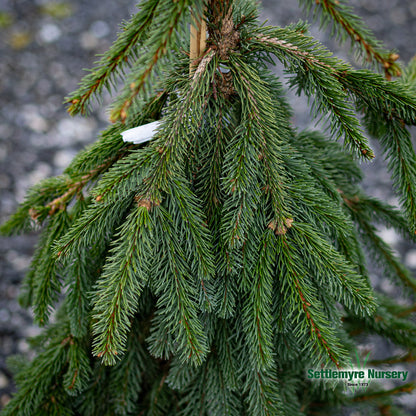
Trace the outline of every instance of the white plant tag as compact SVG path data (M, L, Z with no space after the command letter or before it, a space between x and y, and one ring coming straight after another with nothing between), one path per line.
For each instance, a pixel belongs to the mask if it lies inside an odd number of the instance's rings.
M136 144L142 143L151 140L155 134L157 129L160 125L160 121L156 121L150 123L133 128L125 131L121 133L124 142L132 142Z

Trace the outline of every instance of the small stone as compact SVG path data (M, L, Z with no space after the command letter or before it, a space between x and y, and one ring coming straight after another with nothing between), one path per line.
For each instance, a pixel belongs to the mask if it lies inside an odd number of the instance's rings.
M19 340L17 347L19 352L21 353L25 353L29 352L30 348L29 344L26 341L22 339L23 340Z
M4 407L8 404L11 399L11 397L7 394L3 394L2 396L1 394L0 401L0 407Z
M4 389L5 388L9 385L9 381L7 377L1 372L0 373L0 389Z
M10 321L10 314L8 310L4 309L0 309L0 322L1 322L5 323Z
M405 264L410 268L416 268L416 250L414 249L409 251L408 251L405 257Z
M7 149L6 146L0 146L0 161L2 161L6 158L8 151L7 153Z
M0 174L0 189L5 189L9 187L11 182L9 176L5 174Z
M80 36L80 43L82 48L86 50L96 49L99 43L99 42L98 38L91 33L89 32L83 32Z
M393 8L390 13L390 18L393 23L397 25L402 25L406 23L407 19L407 14L405 10L401 8Z
M48 24L44 25L40 30L38 35L41 42L46 43L51 43L56 41L60 38L61 34L61 31L57 25L48 23L50 24Z
M38 336L42 331L42 329L36 326L35 326L32 325L26 328L25 327L24 333L25 337L30 338Z
M100 21L95 21L91 26L90 30L91 34L97 38L102 38L108 35L110 31L110 29L107 23L103 21L99 20Z
M76 153L73 151L62 150L57 152L54 157L53 160L54 165L61 170L67 167L74 157Z
M76 142L87 142L92 141L93 136L93 131L96 126L95 122L93 120L79 119L71 119L65 118L58 123L57 128L57 132L54 133L54 136L60 138L56 140L56 145L63 147L72 145Z
M381 282L380 286L383 293L390 295L394 295L394 294L396 291L397 287L390 282L391 281L387 279L383 279Z
M27 106L23 108L24 114L24 119L25 125L31 129L33 131L39 133L46 132L48 129L48 124L46 120L32 108L34 106Z
M394 229L383 227L381 227L378 233L381 238L388 244L392 245L397 244L400 240L400 236Z

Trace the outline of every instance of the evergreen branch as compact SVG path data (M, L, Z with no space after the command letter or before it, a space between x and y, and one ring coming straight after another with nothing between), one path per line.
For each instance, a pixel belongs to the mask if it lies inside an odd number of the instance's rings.
M154 146L153 158L151 162L153 167L146 181L146 193L150 194L168 190L168 177L178 170L177 166L183 166L185 152L194 145L193 141L198 136L210 95L211 82L216 64L214 58L216 53L210 49L206 54L197 68L192 79L184 78L175 81L178 97L172 101L158 131ZM189 61L185 68L189 69Z
M58 405L62 400L62 395L59 395L58 383L60 378L68 363L68 348L72 339L68 334L66 324L62 327L54 327L55 333L53 338L46 343L43 351L25 368L24 375L20 374L17 378L19 387L19 391L17 393L2 411L2 415L7 416L15 416L30 415L47 410L43 407L50 403L58 402Z
M388 166L392 174L393 180L401 195L401 201L404 207L409 224L413 233L416 233L416 155L411 140L410 134L406 128L398 121L395 120L388 124L386 133L381 139L381 143L384 151L389 160Z
M55 242L53 252L57 257L66 256L69 254L78 252L105 243L113 233L114 229L120 221L129 205L131 204L133 198L132 194L108 203L101 203L94 200L83 213L75 222L64 236Z
M219 280L218 285L218 296L220 300L218 307L218 316L224 319L231 317L235 315L237 294L238 290L238 284L237 280L234 275L231 274L229 270L223 271L225 272L219 274L218 279ZM228 255L226 255L225 263L229 265Z
M353 197L349 198L344 195L343 196L345 203L351 214L353 219L359 226L361 230L360 238L372 253L375 259L379 265L389 272L388 275L397 282L397 278L404 285L416 290L416 279L412 278L412 273L404 266L394 254L390 246L383 241L377 234L376 229L371 223L372 217L371 212L365 211L359 203L359 196L357 200Z
M367 71L351 71L340 79L344 86L349 89L355 95L357 108L365 113L364 121L369 132L380 140L385 155L389 161L388 166L393 178L395 185L400 193L402 201L412 232L416 231L416 156L408 130L405 128L405 124L412 125L416 124L416 101L402 83L396 82L388 82L380 80L378 76Z
M68 290L66 301L66 307L72 335L78 339L87 335L89 329L90 307L90 301L89 294L92 288L92 284L96 277L100 264L95 260L101 256L96 256L92 259L88 257L84 251L80 251L74 260L73 259L65 269L66 279ZM91 249L88 254L93 254Z
M203 284L202 276L208 279L214 275L215 265L212 249L212 245L209 231L206 226L206 221L202 210L199 208L200 202L190 188L188 183L183 177L173 178L170 182L170 188L172 199L171 201L176 205L181 215L183 224L187 224L189 231L188 241L192 240L195 248L194 250L198 265L198 274L201 278L201 284Z
M407 308L401 311L396 315L399 317L403 317L413 313L416 313L416 304L415 304L409 308Z
M248 149L253 147L253 143L249 142L251 134L250 130L241 132L237 131L236 137L230 143L227 151L224 156L223 191L229 197L225 200L222 212L224 213L221 223L221 232L223 240L229 249L241 247L245 240L245 235L253 222L254 218L260 198L260 191L257 179L259 163L258 156L256 151L248 153Z
M179 404L181 408L180 416L189 416L207 414L215 414L222 413L231 416L241 416L241 405L238 394L234 389L227 385L223 372L222 363L214 350L209 356L204 364L198 368L198 372L192 371L192 368L187 368L186 375L184 375L182 390L184 394Z
M368 362L368 365L374 366L387 365L391 365L399 363L406 363L415 362L416 358L415 351L409 351L405 354L403 354L383 359L377 360L372 360Z
M183 177L171 178L169 185L171 196L169 199L170 209L171 212L179 212L181 219L181 224L177 224L180 229L185 223L186 225L184 238L188 241L187 248L192 266L193 273L198 280L200 292L201 307L206 311L213 311L216 307L216 299L218 296L211 280L215 272L215 260L211 234L209 230L206 226L206 220L203 212L199 207L201 202L191 190L188 182Z
M252 65L248 65L236 56L231 56L230 59L235 91L240 95L242 117L241 124L245 130L244 145L243 149L247 149L243 156L239 156L241 173L237 169L231 190L242 192L236 183L237 178L243 172L248 182L253 181L259 169L260 161L263 166L266 183L266 193L270 193L276 220L281 225L286 217L286 211L284 199L285 191L285 179L282 167L282 143L287 140L291 133L287 121L278 107L273 104L271 90L261 76L260 72ZM246 191L255 196L254 189L249 192L249 188L246 184ZM270 108L276 111L271 112Z
M243 391L246 395L245 399L245 403L247 407L248 414L252 416L283 416L283 407L280 392L280 388L276 372L274 369L268 370L267 372L261 369L251 368L242 368L242 374L244 374L245 380L242 387Z
M146 340L149 346L149 353L154 357L164 360L174 359L177 358L176 353L176 333L170 328L172 327L166 325L164 310L161 309L156 310L152 319L149 336ZM178 359L183 366L183 361Z
M277 269L279 271L281 280L281 293L286 287L290 292L290 296L289 300L291 309L297 312L297 325L295 329L295 333L300 334L308 328L309 342L304 346L304 350L311 348L317 349L317 359L322 360L322 352L339 368L345 356L345 352L336 338L333 330L329 321L323 314L323 306L319 300L314 285L307 281L309 273L303 266L304 261L297 252L297 249L290 243L285 235L277 236L278 261L279 261ZM299 315L303 314L303 322Z
M137 54L138 45L143 41L150 25L154 19L154 12L160 2L152 0L146 0L140 4L141 10L133 16L131 20L125 24L124 28L112 46L101 58L98 62L98 66L92 69L89 74L83 78L78 89L69 96L65 101L70 104L68 111L72 116L79 113L84 114L91 99L96 93L100 94L105 86L107 86L113 82L117 70L127 61L130 56Z
M146 388L146 384L151 380L155 379L159 369L156 363L149 355L144 342L147 326L147 322L140 321L136 318L132 323L131 330L128 336L126 353L117 364L109 369L111 376L108 382L109 386L109 390L112 394L113 412L116 414L138 414L138 400L142 393Z
M270 369L274 365L273 354L273 327L272 304L273 274L275 264L276 254L274 240L274 234L269 228L264 234L262 239L259 243L259 256L254 271L251 277L252 281L243 305L243 323L246 334L247 341L251 348L253 359L258 368Z
M39 259L36 264L36 268L33 272L33 300L35 321L42 325L46 324L53 305L57 302L62 283L59 274L59 268L52 253L52 248L55 240L60 238L67 231L69 224L69 219L66 211L61 211L51 219L46 232L47 236L44 245L41 249Z
M91 192L96 202L103 204L111 203L116 200L119 200L140 191L144 186L144 182L149 170L150 161L152 157L153 149L149 147L141 149L133 150L125 157L119 160L110 167L102 176Z
M230 139L234 133L235 122L232 111L234 108L217 96L215 102L207 106L207 111L206 118L208 122L215 120L215 126L208 125L203 135L205 140L201 140L198 144L198 147L201 151L202 157L197 166L198 173L193 184L203 200L206 207L207 223L211 227L220 216L221 203L224 199L220 180L226 144Z
M166 369L165 372L158 377L152 385L150 390L148 394L148 410L147 414L154 416L162 416L168 413L172 405L171 400L168 400L169 390L167 384L165 383L167 375ZM139 415L141 416L143 413L142 411Z
M380 131L380 127L384 125L386 121L389 122L395 119L402 124L413 125L416 123L416 98L405 84L399 81L387 81L380 75L367 70L361 70L347 69L346 71L337 73L337 77L339 81L351 94L355 102L357 110L364 113L366 117L371 116L382 121L382 123L370 123L369 128L370 133ZM379 138L380 134L374 134Z
M161 276L158 280L152 279L151 283L158 298L157 307L160 318L157 325L163 325L168 334L174 335L176 352L182 362L190 362L197 365L201 364L207 353L207 340L197 313L198 309L197 295L198 291L191 276L188 261L185 255L177 229L169 212L161 206L157 211L156 228L155 234L159 236L161 246L155 264L154 276ZM152 332L157 330L153 324Z
M379 293L378 292L377 296L380 301L389 313L399 318L403 318L415 312L416 312L416 303L410 306L407 304L399 304L393 299L390 296Z
M117 155L116 157L110 158L104 163L96 167L86 174L82 176L79 180L74 181L68 184L68 190L63 194L51 201L45 207L49 209L48 215L53 215L56 211L60 210L64 210L74 196L79 195L82 191L84 187L96 178L117 160L121 156Z
M33 305L34 292L36 288L35 283L35 277L41 263L41 261L45 259L45 252L48 246L47 246L49 238L49 231L47 226L41 233L33 255L31 264L29 270L24 279L21 286L19 297L19 302L22 307L28 308Z
M365 266L365 257L358 240L354 226L350 218L341 208L342 199L340 195L340 189L355 189L355 182L361 180L361 172L350 154L345 152L338 143L326 142L318 132L305 132L291 140L291 145L300 152L302 157L291 157L288 171L303 171L302 179L298 175L288 191L294 203L291 207L292 215L298 219L302 218L306 222L313 220L314 226L324 234L329 233L336 243L334 245L339 252L344 255L350 264L357 265L357 269L362 277L368 280L368 273Z
M375 38L373 34L364 23L361 18L354 14L352 8L348 6L341 1L335 0L320 0L316 1L308 0L300 0L300 3L304 3L305 8L308 13L314 4L315 6L313 15L316 21L318 17L317 9L321 18L320 24L322 28L332 23L332 27L331 36L336 35L338 39L345 40L347 35L350 39L353 46L359 45L359 53L365 57L369 62L374 61L382 67L388 79L392 76L401 76L401 70L399 66L395 61L400 57L396 54L388 51L383 48L380 42Z
M350 334L354 336L363 333L363 332L368 333L378 334L393 341L397 345L407 348L416 348L416 342L415 336L416 332L416 324L406 319L395 316L385 308L383 304L380 302L381 306L379 306L372 317L366 317L348 316L343 320L348 326Z
M48 216L49 211L49 207L45 206L50 201L66 192L68 188L68 178L62 175L57 177L45 179L30 189L25 197L25 199L14 214L10 218L8 221L1 225L0 230L1 234L6 235L13 235L27 230L31 228L35 225L42 224Z
M319 285L323 284L331 295L338 301L350 309L355 309L355 312L360 315L373 313L376 305L371 288L366 280L355 272L352 266L325 240L308 225L294 222L289 238L298 246L307 251L305 255L307 264L313 264L315 269L314 274L318 274L321 277L317 283Z
M68 367L66 372L63 377L63 385L67 393L72 396L78 395L84 391L89 382L92 375L90 364L90 360L86 345L83 345L83 341L75 338L71 337L69 341L68 354Z
M82 190L101 174L109 168L115 161L121 157L121 153L108 158L102 163L81 176L71 177L64 175L55 178L51 178L44 181L32 188L28 193L25 200L14 215L2 226L0 231L5 234L16 233L27 228L32 224L42 224L48 216L53 216L56 212L60 212L66 209L67 205L77 196L82 196Z
M415 236L409 234L408 223L398 208L389 205L373 197L368 196L361 192L351 197L346 195L341 191L341 195L345 203L352 209L360 213L361 216L365 214L366 218L374 220L375 219L388 226L393 228L401 233L405 237L415 238Z
M416 57L413 57L405 68L404 71L403 76L401 79L402 82L408 86L409 86L413 93L416 92Z
M339 189L348 188L362 180L363 176L359 166L350 154L346 152L339 143L329 141L323 134L318 131L303 131L294 137L290 144L300 153L307 163L312 175L322 186L323 190L330 195L332 199L339 199L338 191L333 192L332 185Z
M141 92L151 88L150 79L152 74L160 67L160 63L164 58L172 55L172 50L177 49L180 42L180 35L185 35L184 24L189 17L188 9L190 5L197 6L198 0L179 0L175 2L168 0L160 0L154 15L156 16L149 32L148 37L143 46L146 51L135 64L132 68L132 72L128 80L129 88L124 91L112 111L111 116L112 121L120 120L122 123L126 120L128 110L132 103L134 98ZM202 9L199 5L197 8Z
M124 352L128 334L131 324L131 319L137 308L138 299L147 280L148 264L152 251L152 236L153 222L147 208L142 201L139 201L137 207L131 211L117 235L110 253L96 287L93 311L94 322L93 327L94 336L93 349L94 354L101 358L106 365L114 365L120 354ZM145 253L150 254L146 258Z
M416 388L416 382L411 382L388 390L376 391L355 396L351 400L354 402L360 402L367 401L376 400L380 398L388 397L393 395L405 393L412 393Z
M320 114L321 119L324 114L329 114L331 121L331 134L336 137L344 136L346 145L351 147L358 151L361 156L369 160L375 156L362 132L359 123L354 113L352 106L348 100L348 95L338 79L338 74L350 70L350 66L337 59L331 57L329 53L322 45L299 32L305 27L287 28L266 28L256 35L247 39L247 48L253 52L258 51L274 54L285 66L287 71L296 74L291 83L298 86L298 93L303 90L308 97L316 95L314 103L314 115Z
M126 143L122 140L121 133L126 130L160 118L161 111L166 102L168 93L165 91L161 91L138 109L136 114L125 123L117 123L109 127L102 132L99 140L86 148L77 155L66 169L65 171L71 178L85 175L94 170L99 166L107 164L111 160L116 161L121 158L133 148L138 148L135 145Z

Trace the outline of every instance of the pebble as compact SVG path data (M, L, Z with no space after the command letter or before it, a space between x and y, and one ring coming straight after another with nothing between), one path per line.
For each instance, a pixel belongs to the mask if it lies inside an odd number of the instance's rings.
M53 161L54 166L60 170L61 171L65 169L70 163L73 159L76 154L76 152L74 151L62 150L57 152L56 152L54 156Z
M83 32L80 36L80 43L82 48L88 50L96 49L99 44L99 39L92 33L88 31L87 32Z
M110 33L110 29L108 24L102 20L98 20L98 21L93 22L90 29L91 33L97 38L101 38L105 37Z
M393 246L394 245L398 243L401 239L401 237L395 230L391 228L387 228L383 226L381 226L378 231L379 236L387 243Z
M135 11L136 0L121 0L114 2L107 0L91 0L87 2L72 0L74 14L66 20L55 20L50 16L33 13L24 14L15 30L9 29L9 36L0 45L1 60L0 65L0 87L5 89L7 99L0 107L3 116L0 126L0 161L2 161L0 181L3 187L0 202L0 215L2 219L16 207L16 201L22 200L28 187L58 170L64 169L79 147L95 140L97 131L107 123L108 116L102 108L97 112L98 119L69 118L62 104L63 97L74 89L83 74L81 68L93 66L94 56L110 37L114 38L120 19L129 17L129 13ZM0 359L17 352L28 354L29 346L24 337L37 336L41 330L31 323L30 313L21 310L17 303L10 304L17 294L16 281L22 278L30 261L26 235L23 240L13 239L3 240L5 262L1 269L4 274L6 282L0 293L0 328L13 328L17 331L11 336L0 332ZM407 60L415 53L412 40L416 38L416 25L411 24L411 16L416 17L416 2L409 0L351 0L352 6L360 8L360 12L378 36L394 47L402 41L404 48L399 51L402 59ZM374 163L362 164L368 173L364 185L368 191L380 198L394 202L386 170L381 170L381 150L375 153L380 157ZM265 0L261 19L269 19L270 24L284 25L306 17L299 14L297 2ZM314 126L309 115L310 106L304 97L296 97L292 90L289 95L295 111L294 122L302 128ZM381 275L373 275L373 280L387 293L397 293L396 288ZM328 31L322 31L313 26L310 31L333 50L334 44ZM392 230L381 228L380 235L391 244L400 247L400 237ZM1 375L6 378L6 392L0 396L0 407L4 406L10 398L12 388L6 376L0 372L0 388L2 384ZM409 409L416 409L416 395L403 395L400 399ZM416 250L412 249L405 256L406 265L416 269ZM1 8L6 3L7 11L14 11L19 3L11 0L0 0ZM372 337L373 342L367 343L372 349L380 348L380 355L387 347ZM348 54L348 44L343 48L336 47L336 55L345 58ZM46 150L53 159L54 170L46 161ZM47 5L51 0L34 0L38 6ZM21 254L22 246L26 247L25 255ZM10 242L20 241L14 248ZM284 74L280 67L280 75L283 80ZM361 416L358 411L353 416Z
M34 106L30 106L30 110L26 109L24 113L24 118L26 126L30 128L33 131L37 133L43 133L47 131L49 127L48 123L47 122L44 117L41 116L33 107Z
M10 321L10 314L8 310L6 309L0 309L0 322L5 323Z
M6 394L2 394L0 397L0 406L3 407L7 405L11 399L10 395Z
M9 383L9 381L7 377L1 372L0 373L0 389L4 389Z
M58 26L54 24L49 23L44 25L43 25L40 30L38 36L40 41L46 43L50 43L55 42L60 38L62 33Z
M61 147L66 147L75 143L86 143L92 141L94 135L93 133L96 128L96 122L90 119L70 118L66 118L58 122L55 133L55 137L58 138L55 143Z
M30 348L30 347L27 341L23 339L22 339L18 341L17 348L20 353L25 353L29 352Z
M390 280L386 279L382 279L380 283L380 287L382 292L388 295L393 295L397 290L397 286L393 284Z
M405 258L405 264L410 268L416 269L416 249L414 249L407 252Z

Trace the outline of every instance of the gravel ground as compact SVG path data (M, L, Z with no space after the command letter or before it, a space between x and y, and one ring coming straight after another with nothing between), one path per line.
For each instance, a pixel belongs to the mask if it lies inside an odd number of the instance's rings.
M0 222L4 221L22 199L27 189L42 178L61 173L79 149L94 140L97 134L107 123L107 116L104 110L95 111L90 118L69 118L62 103L63 97L74 90L82 74L82 68L91 67L95 55L106 50L113 40L120 21L127 18L134 9L135 2L128 0L81 0L61 1L39 0L0 0L0 191ZM7 402L14 387L5 360L7 356L18 353L29 354L25 338L37 334L39 330L32 325L30 313L21 309L16 301L19 283L27 270L36 238L35 234L9 238L0 238L0 408ZM416 52L416 0L354 0L349 2L357 7L357 12L364 17L376 34L388 47L397 48L403 61L408 61ZM363 167L366 173L365 187L372 194L390 202L396 202L384 164L381 158ZM284 25L305 17L297 12L297 1L264 1L263 17L273 24ZM409 267L416 271L416 248L401 240L393 231L381 229L381 233L401 254ZM309 124L307 102L290 95L295 109L295 122L303 127ZM312 26L311 31L341 57L348 59L348 49L333 44L328 34ZM388 294L397 294L396 289L375 271L372 276L375 284ZM409 395L403 399L404 405L416 415L416 397ZM375 350L378 339L366 339L366 347ZM394 346L385 344L382 351L395 352ZM375 151L380 154L375 142Z

